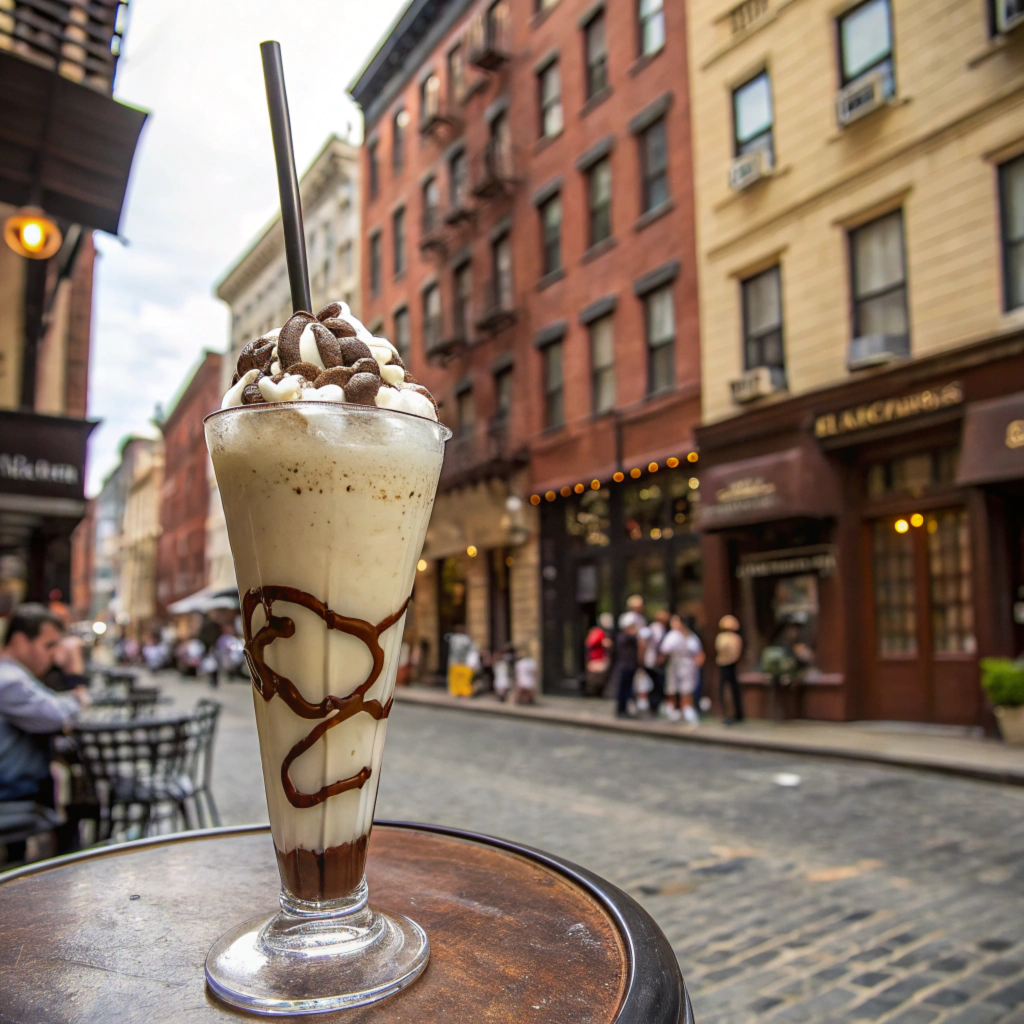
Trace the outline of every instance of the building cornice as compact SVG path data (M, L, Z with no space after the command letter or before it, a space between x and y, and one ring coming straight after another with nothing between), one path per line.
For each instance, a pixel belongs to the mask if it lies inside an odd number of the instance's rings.
M300 179L300 194L304 209L310 212L318 207L325 197L338 182L356 178L358 162L358 148L332 134ZM281 221L278 212L214 288L216 296L231 305L269 265L281 257L284 248Z
M475 0L410 0L384 35L373 57L349 87L348 92L364 111L365 131L368 135L384 111L412 78L462 14L473 4Z

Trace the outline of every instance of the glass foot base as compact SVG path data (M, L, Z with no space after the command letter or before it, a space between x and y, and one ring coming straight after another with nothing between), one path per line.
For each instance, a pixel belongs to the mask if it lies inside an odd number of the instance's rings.
M206 960L206 980L215 995L232 1006L262 1014L286 1016L324 1012L366 1005L399 991L413 982L425 969L429 956L429 942L423 929L408 918L365 907L358 912L339 918L323 917L311 918L283 911L246 922L227 932L215 943Z

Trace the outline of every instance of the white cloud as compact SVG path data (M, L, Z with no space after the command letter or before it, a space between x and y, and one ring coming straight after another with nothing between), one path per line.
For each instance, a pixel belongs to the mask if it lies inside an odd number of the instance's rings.
M116 87L117 99L152 112L139 145L121 227L128 244L98 235L101 257L97 266L90 392L90 417L103 419L90 444L89 491L93 494L116 463L119 441L127 432L145 432L156 403L169 403L204 348L224 349L229 321L224 306L212 296L213 286L275 211L278 199L259 48L260 41L274 37L282 43L297 161L301 172L312 160L328 135L360 124L359 112L344 93L403 4L401 0L371 4L342 0L134 0Z

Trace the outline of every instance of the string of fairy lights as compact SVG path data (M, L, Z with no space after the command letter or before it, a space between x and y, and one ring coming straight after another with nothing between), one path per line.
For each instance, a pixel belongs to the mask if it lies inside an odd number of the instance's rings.
M585 493L588 485L578 481L575 485L563 485L559 491L549 490L543 494L535 493L529 498L532 505L539 506L542 501L554 502L560 496L565 498ZM699 452L691 451L681 458L673 456L666 459L665 464L666 469L676 469L683 463L696 464L699 460ZM627 476L633 480L639 479L644 474L644 467L633 467L628 472L616 471L611 478L614 483L623 483ZM661 467L658 462L652 461L645 467L648 473L657 473ZM700 480L695 476L689 479L688 484L691 490L698 490ZM592 479L589 484L591 490L599 490L604 486L600 480Z

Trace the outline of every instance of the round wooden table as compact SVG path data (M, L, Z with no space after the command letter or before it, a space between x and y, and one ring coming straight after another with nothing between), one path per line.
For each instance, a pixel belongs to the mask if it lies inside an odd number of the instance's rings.
M372 904L412 917L428 931L432 954L425 974L409 988L370 1007L302 1018L351 1024L465 1022L561 1024L692 1024L693 1019L678 963L667 940L652 919L628 895L589 872L560 859L493 838L424 825L377 822L371 836L367 874ZM0 877L0 1020L164 1024L255 1019L218 1002L205 986L204 962L211 945L228 927L276 907L279 878L268 827L256 826L187 833L99 849L26 866Z

